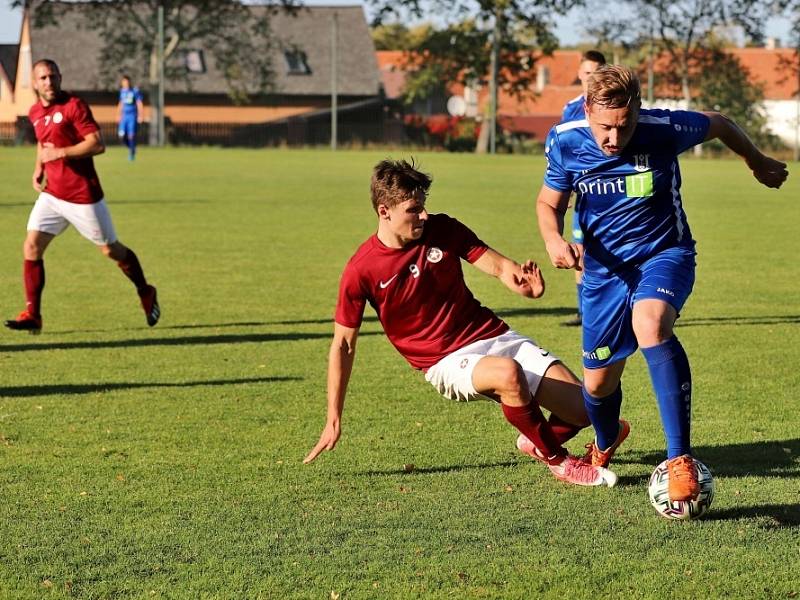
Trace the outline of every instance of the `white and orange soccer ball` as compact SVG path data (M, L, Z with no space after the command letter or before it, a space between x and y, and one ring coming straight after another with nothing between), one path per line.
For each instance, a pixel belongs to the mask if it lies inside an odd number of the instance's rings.
M658 513L665 518L679 520L687 520L701 518L709 509L714 497L715 486L711 471L701 462L694 459L700 487L700 492L696 500L690 501L680 501L674 502L669 500L668 489L668 478L667 459L657 466L651 475L648 486L648 492L651 503Z

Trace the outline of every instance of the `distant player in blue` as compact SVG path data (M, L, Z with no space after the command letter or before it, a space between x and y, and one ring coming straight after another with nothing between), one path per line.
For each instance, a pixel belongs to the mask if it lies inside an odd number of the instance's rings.
M606 62L604 55L596 50L589 50L582 55L577 74L582 87L582 93L567 103L563 110L561 122L577 120L581 120L585 118L584 106L589 76ZM576 293L577 303L577 314L561 324L567 326L581 326L582 322L582 267L575 270ZM573 213L572 232L572 241L579 245L583 245L583 235L578 222L578 213L577 206L579 195L575 196L575 209Z
M121 79L120 85L118 111L118 135L123 143L128 147L129 153L129 160L134 160L136 151L136 136L138 124L142 122L143 114L143 96L138 88L132 86L130 78L125 74Z
M550 131L546 144L548 165L537 203L539 227L552 263L559 268L577 268L582 257L578 246L563 239L563 220L571 192L580 193L579 222L584 235L583 346L584 368L584 402L597 435L586 456L596 465L606 464L629 431L619 419L622 394L620 382L626 359L640 347L648 365L666 437L669 471L669 497L674 501L696 498L700 492L690 446L691 373L686 355L672 328L693 287L695 272L695 246L682 205L680 190L681 178L677 156L687 149L715 137L744 159L757 181L770 188L779 188L788 176L786 165L763 154L734 122L719 113L658 110L640 110L641 96L639 80L631 70L620 66L603 66L590 76L585 103L586 119L559 124Z

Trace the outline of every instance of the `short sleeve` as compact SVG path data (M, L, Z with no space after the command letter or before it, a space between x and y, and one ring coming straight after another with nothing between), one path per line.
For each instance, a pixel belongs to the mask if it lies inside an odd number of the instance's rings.
M83 100L76 98L73 104L72 124L79 135L84 136L100 130L99 126L95 120L89 107Z
M547 162L544 178L544 183L552 189L559 191L570 191L572 188L572 176L564 167L562 160L561 148L555 126L550 131L547 138L544 151Z
M473 263L481 257L488 249L488 245L484 242L468 227L456 219L450 217L450 239L459 256L470 263Z
M134 93L135 91L135 101L139 102L143 101L143 95L139 88L135 88Z
M710 119L705 115L699 112L689 111L670 111L670 120L671 132L674 142L676 154L679 154L690 148L703 142L707 134L710 124Z
M347 327L356 328L361 326L366 302L366 297L361 286L357 271L350 262L344 270L341 278L335 316L335 321L341 325Z

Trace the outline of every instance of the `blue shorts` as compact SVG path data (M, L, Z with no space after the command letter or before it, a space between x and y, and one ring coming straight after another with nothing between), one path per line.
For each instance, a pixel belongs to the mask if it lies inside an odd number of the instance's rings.
M123 117L118 126L118 137L127 137L135 140L137 129L137 117L133 117Z
M638 347L632 324L633 305L639 300L650 299L663 300L680 312L692 290L695 277L695 250L687 248L670 248L660 252L640 265L628 269L620 273L599 275L588 272L584 274L582 303L583 313L583 362L585 367L591 369L604 367L630 356Z

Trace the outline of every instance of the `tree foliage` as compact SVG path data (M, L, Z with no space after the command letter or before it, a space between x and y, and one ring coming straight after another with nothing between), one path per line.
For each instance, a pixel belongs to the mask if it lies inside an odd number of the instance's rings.
M427 0L368 0L377 13L376 25L395 19L433 17L437 18L437 27L428 29L427 34L415 47L415 54L409 58L412 73L408 81L413 96L418 97L434 88L434 82L445 83L457 82L467 85L481 85L487 82L493 37L496 32L499 50L498 87L508 93L519 96L530 95L535 77L535 61L543 53L551 53L557 46L557 40L552 32L554 16L564 14L571 8L581 4L584 0Z
M210 58L227 83L230 97L238 102L245 102L249 95L267 91L272 83L274 72L271 64L269 14L280 8L294 8L297 0L281 0L279 5L259 6L242 3L238 0L93 0L79 3L48 0L14 0L12 4L30 8L36 27L57 23L58 18L67 12L79 14L83 28L95 31L105 43L100 56L101 77L108 83L116 82L120 73L127 72L136 80L148 79L152 84L157 80L158 8L163 5L165 38L165 76L172 82L181 81L191 91L193 75L185 66L182 53L200 47Z

